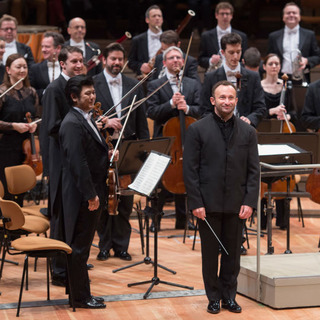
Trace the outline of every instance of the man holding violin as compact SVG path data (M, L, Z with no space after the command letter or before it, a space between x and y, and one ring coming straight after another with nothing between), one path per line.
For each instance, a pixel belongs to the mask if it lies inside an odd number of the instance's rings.
M159 79L154 80L148 83L148 95L167 81L170 81L151 97L147 100L147 116L154 121L154 132L153 137L161 137L163 134L163 127L168 120L179 115L179 110L183 111L185 115L197 118L200 116L200 84L194 79L183 77L180 87L180 83L181 70L184 65L183 53L180 48L173 46L166 49L163 53L163 63L165 67L165 76ZM175 194L176 224L176 229L184 229L186 219L185 194ZM163 187L159 196L158 207L160 213L165 202L166 191ZM190 223L189 224L190 229L195 227Z
M118 43L111 43L103 50L103 62L105 66L104 70L94 78L95 82L96 100L101 103L102 112L108 111L112 106L116 104L137 84L137 80L128 77L121 73L124 64L125 56L125 51L122 45ZM124 260L131 260L131 256L128 252L131 230L129 219L133 206L133 196L120 196L118 207L116 209L119 215L111 215L105 210L103 211L98 225L99 245L100 252L97 256L97 260L107 260L110 256L110 249L114 250L114 256ZM149 134L144 105L142 105L135 110L131 112L125 129L123 138L128 140L145 139L149 139ZM143 98L142 88L141 87L136 91L131 93L120 103L109 117L107 126L110 134L114 137L113 144L119 137L119 133L125 120L126 114L129 110L120 110L130 105L135 95L137 95L137 101Z

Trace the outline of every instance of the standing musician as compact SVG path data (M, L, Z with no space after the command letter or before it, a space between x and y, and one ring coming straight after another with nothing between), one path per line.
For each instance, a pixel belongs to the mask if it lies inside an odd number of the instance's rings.
M17 53L23 56L27 62L29 70L34 62L34 58L30 47L23 43L16 41L17 35L17 30L18 22L16 18L10 15L4 14L0 20L0 36L4 38L6 43L6 50L3 57L3 61L4 65L8 56L14 53Z
M234 110L237 104L236 89L229 81L222 81L215 84L212 90L211 102L215 110L200 120L190 125L187 131L183 159L184 178L187 192L189 207L195 216L199 218L199 228L201 240L202 264L203 278L207 297L209 301L207 312L216 314L220 312L220 300L222 300L221 307L239 314L242 310L235 300L237 288L237 279L240 269L240 249L242 241L242 220L249 218L257 205L260 179L260 173L256 131L245 122L234 116ZM220 239L228 254L222 251L221 256L220 270L218 275L219 244L206 222L205 218Z
M221 67L212 72L206 73L203 85L203 90L202 103L203 113L211 113L213 108L210 108L210 99L212 87L218 82L222 80L227 80L237 85L237 76L240 77L240 81L238 80L239 87L237 88L238 92L238 103L235 109L235 113L244 121L253 126L256 127L261 120L266 114L266 110L263 90L261 86L259 75L255 72L246 69L240 65L240 59L242 51L241 44L241 37L235 33L229 33L221 38L221 51L225 59Z
M162 32L161 28L163 23L163 19L162 12L159 6L155 5L151 5L147 10L145 14L145 20L148 25L148 30L145 32L133 38L132 41L131 48L128 59L129 60L128 64L129 68L133 70L137 75L147 74L153 69L148 63L148 61L154 58L161 47L160 38Z
M59 54L63 45L65 41L63 36L56 32L46 32L43 37L41 44L41 49L44 60L42 62L32 65L30 72L30 80L31 84L37 91L39 99L41 103L44 91L49 84L60 76L60 67L58 59Z
M298 49L301 53L301 57L297 59L298 65L298 69L302 72L306 72L305 77L308 82L310 82L310 69L314 67L320 63L320 50L318 46L314 31L303 28L300 27L299 23L301 19L300 13L300 9L297 4L293 2L288 2L283 9L283 21L285 25L283 29L272 32L269 36L268 45L268 53L276 53L281 59L281 66L282 64L281 72L286 74L290 77L294 71L293 69L294 57L293 52Z
M94 108L95 94L92 77L78 75L68 80L65 90L69 105L72 106L62 122L59 132L63 167L62 174L62 194L66 241L72 249L70 271L71 283L73 291L74 308L106 308L102 297L95 297L91 295L87 266L87 262L99 215L106 202L107 188L105 183L109 164L108 157L112 156L112 150L108 151L108 147L93 121L89 112Z
M236 33L240 35L242 40L242 45L243 53L247 48L247 38L246 34L238 30L234 29L231 25L231 21L233 17L234 9L232 5L228 2L221 2L216 5L215 11L215 17L217 21L217 27L205 32L201 35L200 50L198 60L200 66L206 69L213 70L219 65L222 57L220 56L219 52L221 48L220 44L222 36L229 33Z
M175 46L180 48L181 44L178 33L172 30L167 30L162 33L160 37L161 47L163 53L166 49L170 47ZM186 77L194 79L200 82L200 79L197 70L198 65L197 60L193 57L189 55L185 67L184 74ZM153 79L161 78L161 77L165 76L165 68L163 64L163 54L161 53L156 56L154 66L156 70L153 74ZM185 53L183 53L183 57L185 60Z
M133 88L137 83L137 81L122 74L121 71L124 65L125 53L123 46L118 43L111 43L104 49L103 56L103 62L106 68L94 78L95 82L96 100L101 103L102 109L105 112L121 100L121 98ZM133 196L120 196L118 207L118 215L109 215L107 211L102 212L98 226L99 244L100 253L96 256L98 260L107 260L110 256L110 249L114 250L114 256L124 260L131 260L131 256L128 252L131 230L131 226L129 220L133 205ZM149 138L149 133L145 113L145 107L143 104L130 114L124 133L124 139L145 139ZM113 118L109 118L107 126L112 129L114 137L120 130L125 119L119 119L124 116L128 110L122 112L121 109L131 104L135 94L137 97L137 101L143 98L142 87L135 92L133 92L122 101L114 111L117 115Z
M153 120L154 120L154 132L153 137L161 137L163 126L170 118L178 116L180 110L182 110L186 115L198 118L200 115L200 84L196 80L185 77L183 77L182 82L181 92L178 91L179 80L177 76L180 72L184 64L183 54L180 48L172 46L165 50L163 54L163 61L165 68L165 76L159 79L154 80L148 83L148 94L152 92L166 81L169 79L171 81L153 95L147 102L147 116ZM186 220L185 195L175 195L176 217L176 229L184 229ZM162 188L162 190L159 196L158 207L159 212L161 212L165 201L166 190ZM195 228L189 221L189 228Z
M82 50L76 47L67 46L62 48L58 57L59 63L61 67L61 75L49 85L44 93L42 102L43 106L42 120L40 134L40 142L43 164L43 175L49 177L49 194L48 211L50 218L50 237L59 240L65 240L63 221L62 192L61 186L62 166L60 151L60 146L58 134L62 120L68 112L70 108L64 91L67 81L72 77L82 74L83 70L83 57ZM52 266L52 284L56 285L65 286L66 272L64 259L54 259Z
M86 29L86 23L81 17L77 17L70 20L68 26L67 31L70 36L69 40L65 42L65 45L71 46L75 46L79 48L83 51L83 56L86 62L95 56L99 55L100 51L99 45L93 42L85 41ZM88 75L93 76L101 72L103 68L101 63L95 66L95 67L88 71Z
M19 54L13 54L8 57L6 61L4 79L3 83L0 87L0 95L4 92L18 81L23 78L25 79L18 84L3 96L0 100L0 180L4 186L5 192L4 198L11 200L12 198L8 192L4 170L5 167L19 165L23 163L25 159L23 151L23 144L24 140L29 138L29 132L34 133L38 125L26 123L26 113L30 112L33 117L39 113L39 101L35 89L31 87L28 78L28 67L25 59ZM23 205L23 195L19 195L16 199L17 203L21 206Z
M3 63L3 56L5 52L5 41L3 37L0 37L0 85L3 81L3 79L5 72L5 67Z

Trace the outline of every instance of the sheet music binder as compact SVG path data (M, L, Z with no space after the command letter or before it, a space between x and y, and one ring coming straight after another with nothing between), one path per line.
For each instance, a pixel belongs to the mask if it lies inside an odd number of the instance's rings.
M140 169L133 182L127 187L137 192L146 196L150 196L156 187L162 176L165 171L170 163L171 157L165 154L160 153L152 150L143 165Z

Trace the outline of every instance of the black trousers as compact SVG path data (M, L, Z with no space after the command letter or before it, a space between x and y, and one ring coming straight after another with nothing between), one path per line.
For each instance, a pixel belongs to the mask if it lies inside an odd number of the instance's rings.
M207 213L206 218L213 229L228 252L228 256L222 249L219 274L218 271L219 244L211 231L205 221L199 219L199 228L201 240L202 264L202 270L204 283L207 297L209 301L221 299L234 299L236 295L237 285L237 279L240 269L240 249L242 237L243 220L239 219L238 214L211 213Z
M130 215L132 211L133 205L133 196L120 196L120 200L118 206L119 215L109 215L107 211L103 211L99 219L97 230L100 241L99 242L99 247L100 251L104 250L109 251L111 248L115 251L128 251L131 233L131 226L129 221Z
M85 301L90 298L91 294L90 289L89 277L87 268L87 264L93 239L101 209L100 208L94 212L88 210L88 204L86 201L81 207L79 213L76 225L75 224L74 236L70 244L69 244L72 249L70 270L74 296L74 301L79 302Z

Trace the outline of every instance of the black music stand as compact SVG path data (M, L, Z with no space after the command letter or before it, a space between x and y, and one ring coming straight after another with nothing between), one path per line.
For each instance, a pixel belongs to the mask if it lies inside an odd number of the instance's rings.
M174 139L173 137L166 137L164 138L160 138L149 140L150 139L124 141L122 145L121 145L118 171L120 175L137 174L150 152L154 150L160 153L167 154L169 153ZM145 213L146 235L146 255L144 259L138 262L130 264L126 266L116 269L111 272L115 273L144 263L147 265L151 264L154 265L155 263L149 255L149 217L153 215L152 209L148 207L141 211ZM156 264L161 268L176 275L176 271L170 269L162 265ZM143 233L139 218L140 232L141 239L143 239ZM138 215L140 214L138 211Z
M131 186L132 189L142 194L151 198L151 206L147 209L150 214L154 215L155 230L154 235L154 277L150 280L144 281L128 284L128 287L150 283L151 284L149 288L144 295L143 298L146 299L149 295L153 287L161 283L186 289L193 290L193 287L191 287L174 283L160 280L157 273L158 265L158 216L160 213L157 208L158 208L158 203L157 205L158 197L157 186L167 166L168 166L170 157L166 155L157 153L152 151L144 165ZM157 172L152 174L155 176L150 177L151 182L149 188L143 187L145 183L143 179L140 176L146 177L146 171L154 172L155 168ZM150 165L148 161L152 155L154 159L155 158L166 158L167 161L160 161L166 165L161 164L161 168L158 168L154 165L160 163L157 160L151 164L151 167L147 167Z

